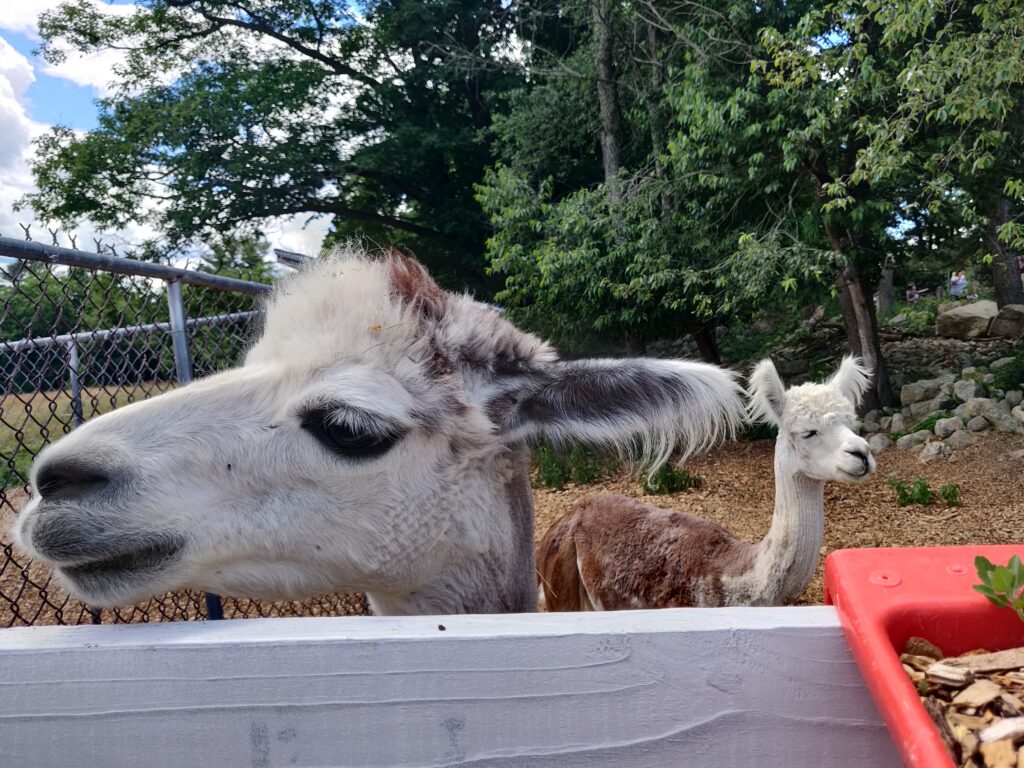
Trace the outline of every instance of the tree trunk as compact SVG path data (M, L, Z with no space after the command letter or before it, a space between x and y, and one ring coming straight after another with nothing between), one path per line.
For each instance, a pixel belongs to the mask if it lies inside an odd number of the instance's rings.
M844 319L844 324L849 344L853 353L862 359L863 363L872 370L872 387L865 395L861 410L868 411L895 404L895 399L888 374L887 365L882 353L874 306L871 293L852 266L840 268L836 278L840 291L839 301Z
M646 24L648 51L650 58L650 77L646 87L641 85L650 126L652 150L655 166L655 175L661 187L659 195L662 219L666 221L675 205L668 190L666 170L662 155L666 150L665 128L663 116L662 95L665 83L665 68L658 58L658 37L657 28L648 20Z
M717 365L721 365L721 360L713 325L703 325L693 331L693 336L696 342L699 353L703 361Z
M878 285L878 317L887 317L892 316L894 300L894 267L892 263L887 260L882 272L881 278Z
M614 206L621 201L621 190L618 176L621 166L622 126L615 67L611 23L611 3L606 0L591 0L597 84L601 125L601 149L609 203Z
M998 238L998 228L1008 222L1011 215L1011 202L1005 198L999 198L995 204L986 224L986 239L994 257L992 267L996 302L1000 308L1008 304L1024 304L1024 286L1021 279L1021 270L1018 255Z

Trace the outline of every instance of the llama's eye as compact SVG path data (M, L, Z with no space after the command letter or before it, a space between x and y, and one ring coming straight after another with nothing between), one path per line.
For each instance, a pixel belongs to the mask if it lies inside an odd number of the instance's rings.
M376 426L360 428L344 423L339 423L333 418L330 410L316 410L305 413L302 418L301 426L327 448L340 455L355 458L370 458L382 455L391 449L400 437L395 431L381 428Z
M818 435L818 430L809 430L803 434L804 439L809 439L814 437Z

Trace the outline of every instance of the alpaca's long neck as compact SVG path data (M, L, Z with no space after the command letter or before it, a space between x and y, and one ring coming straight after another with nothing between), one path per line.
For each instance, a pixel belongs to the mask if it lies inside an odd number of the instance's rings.
M810 479L798 471L792 449L784 436L780 435L777 440L774 460L775 482L775 507L772 523L768 534L756 547L754 570L758 577L759 602L770 605L779 604L798 598L812 577L819 559L824 530L823 482Z
M476 517L476 530L486 537L471 552L455 550L448 564L429 582L412 591L399 594L368 592L368 598L375 613L385 615L417 615L471 613L514 613L538 611L534 541L534 510L529 478L529 449L520 446L504 459L511 462L506 480L498 485L482 485L473 500L476 506L470 513ZM481 476L493 476L489 469Z

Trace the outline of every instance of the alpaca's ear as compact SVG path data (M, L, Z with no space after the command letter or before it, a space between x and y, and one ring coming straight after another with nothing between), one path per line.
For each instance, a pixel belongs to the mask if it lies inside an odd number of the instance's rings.
M829 381L831 385L836 387L858 408L864 395L870 385L871 379L871 371L861 363L859 359L852 356L846 356L843 360L838 370Z
M632 359L603 359L547 363L496 383L500 392L491 397L485 409L507 441L529 440L544 437L556 443L582 442L612 447L624 453L639 453L646 462L657 466L677 450L686 455L734 435L743 413L740 392L731 372L715 366L695 362L636 358Z
M764 359L757 364L748 379L748 411L752 422L763 421L777 426L781 424L783 414L785 389L782 381L773 362L769 359Z

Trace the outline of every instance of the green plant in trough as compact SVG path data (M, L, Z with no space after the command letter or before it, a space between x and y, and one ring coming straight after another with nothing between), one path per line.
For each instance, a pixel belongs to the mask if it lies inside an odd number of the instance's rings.
M690 473L684 469L674 469L668 463L661 467L648 479L641 481L641 487L646 494L659 495L677 492L691 488L700 488L703 482L701 477Z
M997 566L983 556L975 557L975 564L977 573L981 583L973 586L974 590L982 594L993 604L999 607L1010 607L1023 622L1024 620L1024 572L1024 567L1019 556L1014 555L1006 566Z

